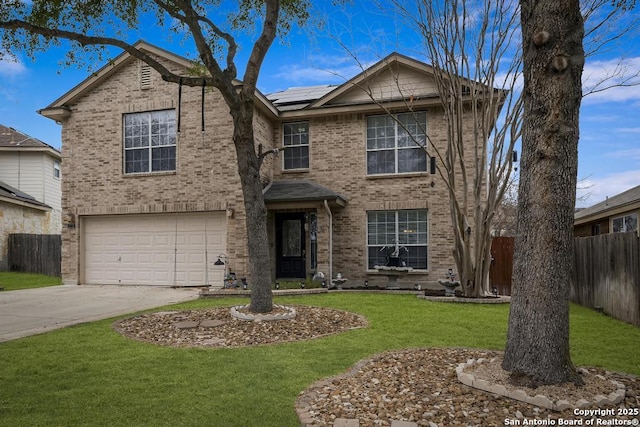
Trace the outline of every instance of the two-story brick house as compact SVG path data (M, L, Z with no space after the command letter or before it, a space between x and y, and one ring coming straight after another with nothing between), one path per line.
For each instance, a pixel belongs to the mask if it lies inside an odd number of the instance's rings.
M169 84L145 64L124 53L40 112L62 124L63 153L63 278L66 283L221 286L223 269L213 264L221 254L227 269L243 277L248 271L244 210L228 108L218 92ZM430 156L413 141L429 141L444 149L447 137L443 113L429 65L394 53L342 85L295 88L265 96L257 93L254 124L256 141L266 149L280 148L278 155L266 159L261 172L265 187L272 265L271 278L306 278L318 271L334 278L338 273L350 280L344 286L384 285L388 278L373 267L387 263L385 256L398 250L402 264L414 269L398 280L403 288L435 281L453 266L453 235L447 190L439 175L432 173ZM175 72L188 75L189 60L143 42L138 45ZM403 126L389 118L363 87L397 115Z

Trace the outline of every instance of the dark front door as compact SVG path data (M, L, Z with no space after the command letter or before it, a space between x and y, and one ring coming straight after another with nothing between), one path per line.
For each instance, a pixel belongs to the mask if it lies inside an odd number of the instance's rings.
M282 214L276 214L276 274L278 278L306 278L305 263L305 217L304 213L284 213Z

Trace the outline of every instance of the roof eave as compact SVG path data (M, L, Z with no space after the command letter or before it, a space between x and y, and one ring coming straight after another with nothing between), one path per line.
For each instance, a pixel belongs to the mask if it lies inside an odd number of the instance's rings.
M576 218L574 215L574 225L581 225L600 220L613 216L620 215L624 213L640 209L640 200L636 200L630 202L613 206L608 207L602 210Z
M44 117L54 120L57 124L62 122L66 119L71 116L72 112L68 107L64 106L58 107L49 107L41 109L36 112Z
M11 147L1 146L0 151L5 152L18 152L16 151L25 152L40 152L47 153L53 157L60 160L62 159L61 153L57 150L52 147L48 146L36 147Z
M347 113L380 113L385 111L379 103L369 102L352 103L336 105L327 105L314 108L310 106L303 109L297 110L282 111L279 115L281 119L286 119L310 117ZM413 101L411 105L413 109L417 109L438 106L442 104L439 96L435 95L432 97L424 97ZM402 110L407 109L407 104L408 100L402 99L380 101L389 110Z
M0 201L8 203L15 205L26 207L42 211L44 212L52 210L52 208L45 204L35 203L24 200L17 198L8 197L0 195Z

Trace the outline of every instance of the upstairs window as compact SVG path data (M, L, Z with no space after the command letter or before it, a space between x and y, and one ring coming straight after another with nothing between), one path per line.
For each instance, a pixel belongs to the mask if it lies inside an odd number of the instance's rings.
M427 171L426 136L426 111L396 114L397 121L388 115L367 116L367 135L366 139L367 151L367 175L408 173L415 172L423 172Z
M285 148L283 158L283 166L284 170L309 169L309 122L297 122L295 123L285 123L283 126L283 144Z
M638 213L632 213L624 216L616 217L612 219L612 228L613 232L626 232L637 231L638 217Z
M59 179L61 178L61 174L60 161L58 160L54 160L53 167L53 174L54 178Z
M125 174L176 171L176 127L175 110L163 110L149 112L124 114L124 168Z

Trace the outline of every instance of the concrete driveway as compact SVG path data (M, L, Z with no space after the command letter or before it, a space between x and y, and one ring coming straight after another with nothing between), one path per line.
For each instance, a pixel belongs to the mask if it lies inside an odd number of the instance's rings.
M191 300L198 298L200 288L176 288L144 286L88 285L81 286L69 285L57 286L33 289L0 292L0 342L42 333L75 324L89 322L170 304Z

